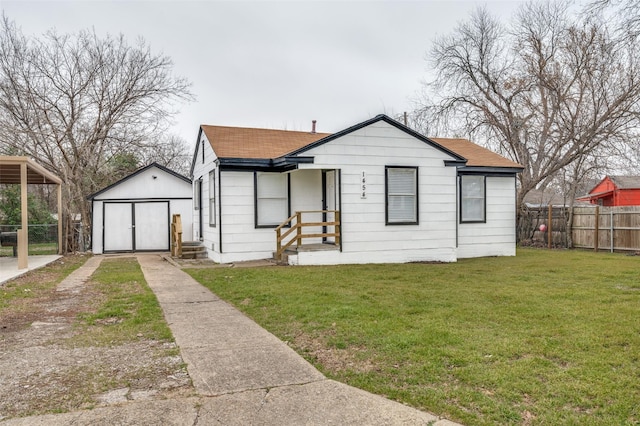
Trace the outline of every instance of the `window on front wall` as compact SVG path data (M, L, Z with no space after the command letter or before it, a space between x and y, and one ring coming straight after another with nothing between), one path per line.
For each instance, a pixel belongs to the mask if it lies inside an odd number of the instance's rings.
M390 167L385 168L386 200L386 224L418 224L418 183L417 168L413 167Z
M254 175L255 197L255 223L256 227L275 227L281 224L290 216L289 195L289 183L288 174L278 173L256 172Z
M200 210L201 206L201 197L202 193L201 189L202 179L197 179L199 180L194 181L194 195L193 202L194 210Z
M485 176L462 175L460 179L460 196L461 200L460 207L460 222L485 222L485 212L486 208L485 195Z
M215 226L216 222L215 217L215 170L209 172L209 226Z

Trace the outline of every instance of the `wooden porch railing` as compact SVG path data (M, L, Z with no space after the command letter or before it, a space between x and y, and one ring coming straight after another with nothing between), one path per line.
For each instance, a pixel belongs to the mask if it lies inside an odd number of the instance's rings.
M302 244L302 239L309 238L317 238L334 237L336 245L340 246L341 230L340 211L336 210L320 210L316 211L298 211L275 229L276 233L277 241L276 260L282 260L282 255L286 249L290 247L295 243L298 248ZM303 214L310 214L313 213L334 213L334 221L312 222L303 222ZM303 234L303 227L320 226L326 227L333 226L335 232L328 232L308 234ZM286 226L291 227L283 232L283 230ZM292 237L285 241L290 236Z
M171 229L171 255L175 257L182 257L182 233L183 233L180 214L173 214L172 218Z

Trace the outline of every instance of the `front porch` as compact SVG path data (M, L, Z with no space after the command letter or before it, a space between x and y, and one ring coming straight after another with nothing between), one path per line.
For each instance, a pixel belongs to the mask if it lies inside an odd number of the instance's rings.
M290 264L289 259L292 255L298 257L302 253L330 251L341 251L341 220L340 211L336 210L320 210L318 211L298 211L281 224L275 229L276 233L276 251L274 254L274 259L280 263ZM322 221L305 221L304 217L314 217L322 216ZM305 232L304 228L312 230ZM303 243L306 239L307 243Z

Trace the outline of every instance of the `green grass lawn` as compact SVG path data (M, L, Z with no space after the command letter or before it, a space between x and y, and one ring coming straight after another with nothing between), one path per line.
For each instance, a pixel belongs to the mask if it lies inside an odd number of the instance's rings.
M330 377L466 424L578 424L582 425L637 424L640 420L640 257L578 251L550 251L521 248L516 257L470 259L451 264L358 265L322 267L275 267L251 269L191 269L188 273L291 345Z
M79 315L80 322L87 328L86 332L78 335L72 340L73 344L83 340L88 344L96 346L117 344L130 341L134 341L141 337L154 340L165 341L174 341L171 332L166 323L160 306L152 290L148 287L141 269L135 258L129 258L104 259L100 266L92 276L93 288L98 295L94 296L93 304L94 310L90 312Z
M28 255L53 255L58 253L58 246L56 241L51 243L30 243L28 249ZM9 246L0 246L0 257L9 257L13 256L13 247Z

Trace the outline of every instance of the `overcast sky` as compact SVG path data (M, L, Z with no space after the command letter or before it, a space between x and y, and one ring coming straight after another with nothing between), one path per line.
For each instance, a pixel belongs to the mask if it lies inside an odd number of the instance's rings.
M98 34L123 34L132 43L141 35L155 52L166 54L173 59L176 73L190 80L197 101L182 105L173 130L191 145L195 142L199 124L273 128L310 131L312 119L318 120L318 132L335 132L381 113L392 115L411 109L411 101L429 71L425 55L437 35L448 34L457 23L466 19L474 8L485 4L490 11L506 21L521 2L516 0L488 1L318 1L259 2L185 1L50 1L0 0L4 13L28 34L41 34L54 27L60 33L75 32L80 29L93 27Z

